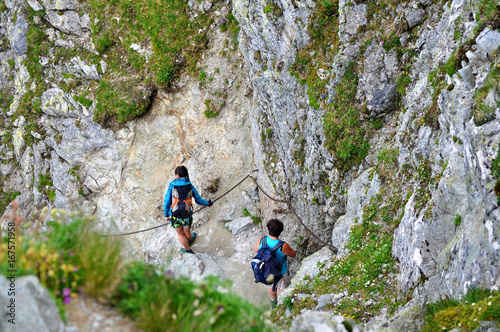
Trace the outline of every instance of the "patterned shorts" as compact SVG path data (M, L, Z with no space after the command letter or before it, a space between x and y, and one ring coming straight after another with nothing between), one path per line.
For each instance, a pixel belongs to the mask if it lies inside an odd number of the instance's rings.
M193 220L193 218L191 217L185 219L181 219L171 216L170 219L170 224L173 228L177 228L181 226L184 226L190 228L192 224Z

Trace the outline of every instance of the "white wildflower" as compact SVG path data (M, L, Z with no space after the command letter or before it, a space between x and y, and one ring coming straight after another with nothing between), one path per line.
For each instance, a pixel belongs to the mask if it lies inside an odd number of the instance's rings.
M198 316L202 313L202 310L198 309L193 312L193 316L197 317Z

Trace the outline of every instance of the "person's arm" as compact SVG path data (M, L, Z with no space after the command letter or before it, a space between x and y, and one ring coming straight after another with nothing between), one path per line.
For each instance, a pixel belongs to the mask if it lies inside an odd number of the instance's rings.
M262 241L263 236L261 236L255 244L253 248L253 250L256 254L258 252L260 245L261 239Z
M282 247L281 250L284 255L294 258L296 255L296 251L291 248L288 244L289 243L285 243Z
M196 203L200 205L209 206L210 204L207 200L203 199L198 192L195 187L191 184L192 189L194 198Z
M169 185L169 187L165 195L164 202L164 207L163 205L164 211L164 216L169 218L170 214L171 201L173 186L171 185Z

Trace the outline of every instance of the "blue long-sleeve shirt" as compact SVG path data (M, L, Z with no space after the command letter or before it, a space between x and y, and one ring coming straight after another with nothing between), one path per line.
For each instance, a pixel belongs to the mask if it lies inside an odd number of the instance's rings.
M208 201L202 198L196 189L191 183L188 178L177 178L169 184L169 186L164 198L164 214L166 218L172 216L172 212L171 208L172 202L172 191L174 186L183 186L190 185L192 190L194 199L197 204L206 206L210 205Z

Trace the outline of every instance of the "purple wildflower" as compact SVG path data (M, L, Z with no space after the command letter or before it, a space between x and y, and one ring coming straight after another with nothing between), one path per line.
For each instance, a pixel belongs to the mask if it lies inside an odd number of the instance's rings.
M71 289L69 288L64 288L63 291L63 296L66 297L70 295L71 293Z

